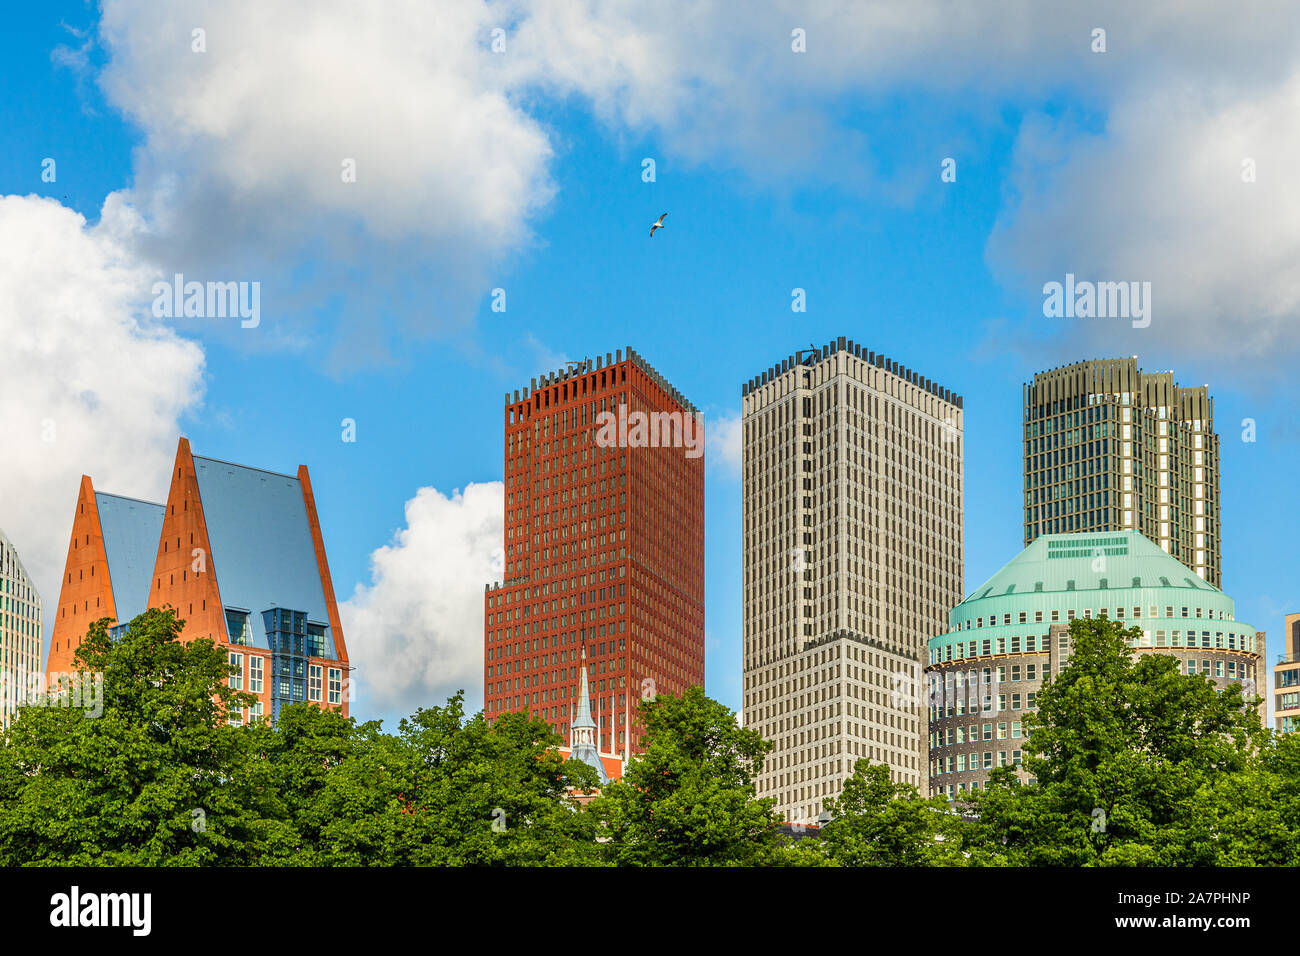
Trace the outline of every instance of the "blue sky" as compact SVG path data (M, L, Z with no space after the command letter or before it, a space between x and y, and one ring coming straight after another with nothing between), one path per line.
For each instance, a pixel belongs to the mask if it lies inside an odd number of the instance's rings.
M360 40L345 5L322 4L312 27L271 43L247 5L179 4L166 18L130 2L16 8L0 41L0 195L16 198L0 216L0 249L30 248L39 229L67 244L66 260L36 292L0 267L23 298L0 297L0 322L28 328L63 321L50 282L95 303L108 345L95 349L96 325L60 344L63 360L106 366L45 395L63 422L81 413L74 398L188 358L187 370L102 419L74 423L37 468L0 479L0 517L53 606L79 474L119 494L159 494L179 431L199 454L281 471L310 466L333 575L363 689L358 714L392 717L462 686L480 704L481 590L499 536L500 497L452 494L502 477L501 398L564 360L634 346L701 409L712 426L707 483L707 691L735 709L740 703L739 473L720 440L738 416L740 383L795 350L845 335L964 395L966 414L966 590L973 589L1021 548L1020 385L1038 370L1089 357L1137 355L1147 371L1174 369L1181 385L1211 384L1223 447L1223 582L1242 619L1270 632L1270 662L1280 650L1281 615L1300 601L1300 579L1286 547L1300 532L1294 493L1300 434L1286 376L1297 355L1297 186L1275 171L1298 143L1266 120L1270 108L1291 117L1297 85L1294 43L1246 19L1219 36L1221 76L1195 72L1207 38L1191 30L1155 44L1159 16L1102 4L1111 49L1089 50L1091 20L1037 17L1015 2L981 25L940 18L915 33L882 23L859 34L833 20L808 25L808 53L789 50L790 16L774 5L713 54L665 17L579 21L524 5L450 4L454 29L426 48L404 49L408 29L378 23ZM219 319L171 319L150 339L146 282L123 291L117 278L184 272L193 277L261 281L262 325L253 331ZM1154 281L1153 328L1043 318L1040 285L1065 275ZM353 103L335 75L362 77L373 42L375 98ZM334 192L340 156L358 155L362 193ZM492 22L511 22L508 52L491 61L482 37ZM1259 157L1259 182L1242 183L1239 157ZM191 25L207 23L208 51L190 50ZM40 371L43 351L34 345L15 370ZM957 159L957 182L940 181L943 158ZM57 181L41 182L42 158L57 159ZM1257 420L1257 441L1240 442L1242 419ZM806 289L807 312L790 311L793 288ZM357 421L357 442L341 441L342 419ZM642 158L656 159L656 182L642 182ZM647 226L666 209L667 229L650 239ZM88 264L89 249L112 250L107 265ZM506 312L491 310L493 288L506 290ZM293 69L256 71L281 56ZM574 49L613 61L590 66ZM339 66L330 43L357 61Z

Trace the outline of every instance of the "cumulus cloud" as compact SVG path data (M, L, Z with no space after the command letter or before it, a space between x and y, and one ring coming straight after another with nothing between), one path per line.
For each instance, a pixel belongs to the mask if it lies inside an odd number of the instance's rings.
M141 249L169 272L262 282L266 330L240 344L294 346L308 341L302 325L330 323L350 359L382 361L399 337L463 326L488 292L499 257L527 242L529 218L553 196L547 167L553 151L543 126L516 103L488 46L498 17L482 2L397 3L382 11L333 0L302 6L249 0L158 5L134 0L105 2L99 31L110 58L100 78L108 100L143 131L131 188L122 193L150 226ZM195 29L202 30L203 52L195 52ZM307 275L299 270L304 262L318 263Z
M742 461L742 449L743 427L740 415L733 413L725 413L713 417L706 424L707 453L710 464L722 470L730 477L739 478Z
M1185 87L1162 89L1116 107L1103 134L1078 134L1042 119L1028 125L1020 138L1015 179L1020 194L991 238L990 259L1010 285L1022 283L1026 296L1040 295L1043 282L1062 281L1067 272L1092 281L1146 281L1151 283L1151 325L1145 329L1107 319L1046 320L1091 343L1126 355L1158 341L1163 352L1253 359L1300 346L1300 186L1292 174L1293 158L1300 153L1300 132L1293 119L1300 111L1300 68L1283 83L1253 98L1208 100Z
M1282 165L1293 150L1300 7L1286 0L1263 0L1228 18L1215 0L1163 5L1106 0L1073 10L1026 0L972 6L936 0L891 4L806 4L777 0L748 4L742 17L724 0L445 0L436 4L403 0L360 8L348 0L321 0L310 7L257 0L186 0L161 7L146 0L105 0L99 36L109 59L99 78L109 100L143 131L131 188L122 194L148 224L141 250L166 271L263 281L264 330L243 344L303 346L323 324L340 361L386 361L401 337L465 326L513 257L528 253L537 220L557 194L551 166L566 144L547 118L572 102L590 110L617 141L647 137L669 157L731 169L778 189L811 182L908 203L935 181L940 149L968 141L972 122L998 128L1009 114L1067 100L1080 111L1031 120L1018 137L1022 176L989 252L995 271L1022 290L1047 269L1146 275L1160 283L1158 307L1194 326L1188 345L1230 339L1236 349L1262 355L1296 317L1291 216L1299 192ZM1261 161L1252 195L1229 184L1246 156ZM1046 174L1030 162L1055 155L1058 165ZM344 183L340 166L354 159L357 181ZM1106 52L1093 50L1097 28L1106 30ZM195 29L203 30L204 53L193 51ZM1244 252L1215 257L1229 241ZM881 134L896 153L882 158Z
M101 29L112 58L102 78L108 96L144 129L151 197L160 216L189 209L197 202L220 223L233 215L207 206L220 196L257 215L261 228L292 232L310 226L287 218L322 213L362 222L377 240L421 236L498 245L521 239L525 213L551 195L544 168L551 149L540 124L512 102L487 47L489 28L498 21L482 3L399 4L386 10L365 10L346 0L324 0L305 12L300 6L249 1L179 3L162 8L142 0L113 0L105 5ZM163 222L169 234L203 231L204 222ZM356 182L345 182L343 161L356 160ZM204 52L194 51L193 30L203 29ZM199 173L198 181L168 178L180 173Z
M407 716L420 707L440 705L459 688L466 691L466 711L481 709L485 585L502 578L504 485L500 482L473 483L448 496L430 487L421 488L405 507L406 524L389 543L372 552L370 584L358 584L351 598L339 606L351 658L357 662L358 709L371 716Z
M0 469L0 523L17 548L42 597L49 622L53 619L81 474L91 474L97 489L157 500L164 494L182 417L197 408L202 396L203 350L151 319L149 290L155 275L132 255L129 238L138 226L128 210L112 203L105 206L100 224L90 228L79 214L48 198L0 196L0 371L0 435L5 435L5 467Z

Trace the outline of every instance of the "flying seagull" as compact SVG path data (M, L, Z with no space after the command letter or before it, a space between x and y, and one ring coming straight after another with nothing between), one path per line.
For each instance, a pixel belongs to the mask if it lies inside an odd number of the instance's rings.
M653 237L655 230L660 228L664 228L664 220L667 214L665 211L656 222L652 224L650 231L650 236Z

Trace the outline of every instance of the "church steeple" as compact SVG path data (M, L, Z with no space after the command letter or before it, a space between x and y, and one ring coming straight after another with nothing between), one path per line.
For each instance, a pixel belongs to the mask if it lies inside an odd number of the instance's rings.
M591 714L589 688L584 645L580 673L579 699L576 714L570 726L570 759L576 759L595 767L602 785L610 782L597 748L595 734L597 726Z

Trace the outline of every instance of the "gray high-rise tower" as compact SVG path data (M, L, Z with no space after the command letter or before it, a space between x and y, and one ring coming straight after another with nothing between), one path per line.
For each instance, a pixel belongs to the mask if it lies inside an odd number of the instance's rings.
M759 797L776 797L777 809L791 822L811 822L840 790L858 758L888 763L895 779L927 789L926 716L920 680L927 639L945 629L948 613L963 597L963 496L962 405L960 397L888 359L842 338L825 347L795 354L743 385L743 723L776 744L756 782Z

